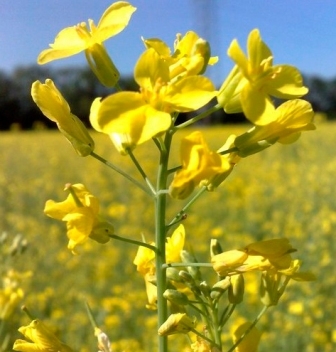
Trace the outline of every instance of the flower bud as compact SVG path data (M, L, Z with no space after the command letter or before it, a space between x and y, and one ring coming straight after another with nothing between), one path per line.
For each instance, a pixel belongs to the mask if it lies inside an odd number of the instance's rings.
M260 298L262 303L267 307L277 305L277 304L279 300L280 296L277 289L277 285L271 277L267 272L263 272L261 276L260 287Z
M222 248L218 240L216 239L211 239L210 244L210 257L214 257L212 256L219 254L223 252Z
M189 302L188 297L183 293L173 289L167 289L163 294L164 298L177 305L187 305Z
M194 321L184 313L178 313L174 314L171 314L168 318L165 323L161 325L157 333L161 336L165 336L180 333L187 333L192 330L194 329Z
M179 275L179 270L176 269L172 267L168 267L166 270L166 275L167 279L173 281L178 282L182 282L182 280L180 276Z
M106 221L99 221L93 228L89 236L92 239L98 242L99 243L103 244L107 243L110 239L109 235L113 235L114 233L114 228L111 224Z
M105 48L102 44L95 43L89 47L85 50L85 54L90 67L99 80L104 86L109 87L114 87L118 81L120 76L119 72L115 66L113 62L109 56Z
M211 289L210 297L214 300L218 300L222 295L223 293L227 291L231 284L230 277L227 277L222 280L218 281Z
M185 250L183 250L180 252L180 256L183 263L196 263L197 261L195 257L192 254ZM187 266L187 269L190 275L196 280L201 280L201 274L199 268L194 266Z
M234 304L238 304L242 302L243 301L244 291L244 278L242 274L239 274L231 276L231 284L228 289L228 298L230 303Z

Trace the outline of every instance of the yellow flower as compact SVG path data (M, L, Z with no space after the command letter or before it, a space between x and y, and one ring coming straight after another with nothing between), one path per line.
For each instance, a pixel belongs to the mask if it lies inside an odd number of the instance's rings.
M170 195L174 198L183 199L189 196L192 192L201 182L206 184L209 183L214 176L223 174L229 171L232 167L232 165L227 157L222 156L218 153L211 151L208 147L200 131L196 131L183 138L181 142L180 153L182 164L182 170L177 171L169 188Z
M60 131L69 141L80 156L88 156L94 149L94 142L81 120L76 116L71 113L69 105L51 79L47 79L43 85L40 81L35 81L32 85L31 94L34 101L45 116L56 123Z
M188 31L183 37L178 33L174 45L174 53L172 54L168 45L160 39L154 38L143 40L147 48L153 48L169 65L170 78L171 80L178 77L189 75L196 75L204 73L208 64L213 65L218 61L218 57L211 57L210 46L208 42L201 38L193 31Z
M73 351L70 347L62 343L40 320L34 320L27 326L19 328L19 332L23 334L29 341L19 339L14 342L13 350L17 351L30 352L42 351L59 352L69 352Z
M114 86L119 78L119 73L112 61L109 57L104 47L103 42L109 38L116 35L126 27L133 13L137 9L128 3L123 1L119 1L111 5L103 14L97 26L94 23L92 19L88 19L89 29L85 21L75 26L65 28L58 33L53 44L49 44L51 48L42 51L38 57L38 64L45 64L51 61L68 57L85 50L86 57L90 66L101 82L107 86Z
M52 200L47 201L43 212L50 217L67 222L67 235L69 239L68 247L74 254L76 253L75 248L78 244L81 244L89 238L93 239L100 243L104 243L108 242L110 238L109 235L114 233L114 229L109 223L100 220L98 216L99 210L99 204L98 199L89 192L83 184L76 184L72 185L67 185L66 188L70 193L66 200L58 203Z
M166 321L166 322L161 325L158 331L158 334L162 336L166 336L179 333L187 333L192 330L194 329L194 325L195 325L194 321L188 316L184 313L174 313L176 314L171 314Z
M181 259L180 254L183 249L185 241L185 229L184 227L181 223L175 230L172 235L171 237L167 237L166 250L166 262L168 263L179 262Z
M261 334L258 329L254 326L247 334L235 349L235 352L256 352L258 349L259 341L260 343ZM232 332L233 343L236 343L245 332L250 328L251 324L250 322L246 322L235 326L233 331Z
M8 320L13 314L20 301L21 301L24 295L22 288L12 287L9 286L2 289L0 289L0 320Z
M216 94L215 88L210 80L202 76L190 76L184 77L174 82L170 82L169 65L153 48L149 48L140 57L135 67L134 77L140 88L140 92L118 92L102 100L98 97L91 105L90 120L93 127L98 131L111 135L111 138L118 140L119 148L125 151L145 142L169 129L172 123L171 112L187 112L199 109L211 100Z
M155 255L154 251L149 248L143 246L139 246L136 256L133 262L137 267L137 271L142 275L145 281L148 300L147 308L152 309L156 309L157 293L157 287L153 283L155 280L156 267L155 266ZM176 228L171 237L167 237L166 250L166 263L179 262L180 260L180 253L184 246L185 234L185 230L182 224ZM156 245L153 242L149 244Z
M253 243L240 250L231 250L212 256L211 261L214 269L220 276L233 275L246 272L260 270L258 271L270 270L274 270L278 271L289 268L291 265L292 261L290 253L296 251L290 244L287 239L272 239L270 240L266 240Z
M255 126L245 133L235 138L234 144L238 149L237 154L242 157L244 157L258 152L272 145L277 142L284 144L289 144L294 142L299 138L302 131L314 130L315 126L313 122L314 113L310 104L306 101L299 99L293 99L282 104L267 118L269 122L267 125L261 126Z
M247 57L238 44L237 40L233 40L228 50L228 55L236 64L241 71L242 79L237 88L236 93L240 95L240 102L244 113L251 122L257 125L264 125L269 123L269 119L274 109L270 96L285 99L289 99L301 97L307 93L308 89L303 86L301 73L295 67L287 65L273 65L273 56L271 51L268 47L262 40L258 29L255 29L250 32L247 42Z

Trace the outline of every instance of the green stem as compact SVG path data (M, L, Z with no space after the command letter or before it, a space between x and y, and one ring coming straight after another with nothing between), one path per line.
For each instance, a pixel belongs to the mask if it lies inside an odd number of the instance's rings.
M166 289L166 270L162 268L166 261L165 255L166 239L166 226L165 222L166 212L166 201L167 193L163 192L167 187L168 168L169 154L172 138L172 134L170 130L166 134L164 142L165 148L161 148L160 159L158 171L156 196L155 199L155 241L157 249L155 260L156 260L156 273L158 320L158 328L167 320L168 313L167 306L167 302L163 295L163 294ZM168 352L168 345L167 336L158 336L158 348L159 352Z
M204 186L198 190L198 191L186 204L176 216L171 221L167 226L169 227L184 219L186 216L186 211L203 193L208 189Z
M198 121L219 110L222 109L222 106L218 104L216 105L204 112L196 116L181 124L177 126L175 126L175 130L178 130L189 126Z
M156 253L157 252L157 248L156 247L145 242L143 242L126 238L114 234L110 234L109 236L110 238L125 242L137 245L138 246L142 246L148 248L152 250Z
M132 152L133 151L129 151L129 155L131 159L140 173L143 178L147 184L149 188L153 195L157 194L154 188L146 174L137 160Z
M103 163L107 166L123 176L128 180L144 191L146 193L152 197L153 197L153 194L143 185L138 181L129 175L121 169L108 161L102 157L97 154L93 152L91 152L91 156Z
M233 352L239 344L255 326L266 311L267 311L268 307L269 306L264 306L260 313L258 315L249 327L241 336L236 342L227 352Z
M212 267L212 264L210 263L191 263L193 262L184 263L180 262L182 263L173 263L163 264L162 267L164 269L166 269L170 267L187 267L185 266L192 267Z

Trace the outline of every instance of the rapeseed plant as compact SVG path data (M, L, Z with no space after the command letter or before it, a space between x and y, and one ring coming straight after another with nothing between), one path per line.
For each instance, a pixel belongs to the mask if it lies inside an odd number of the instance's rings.
M218 240L212 240L210 246L211 260L199 261L193 248L188 248L185 242L193 242L210 229L205 214L193 219L195 230L189 233L181 223L185 221L192 205L197 204L206 193L222 188L240 160L263 151L277 142L286 144L296 141L302 131L314 129L313 112L309 103L298 98L307 93L298 70L290 65L273 65L273 54L262 40L259 32L256 28L249 35L247 57L234 39L227 52L236 64L218 92L210 79L203 75L208 65L216 63L217 58L211 56L210 44L190 30L184 37L177 35L173 53L161 39L143 39L145 48L134 67L134 77L139 87L139 92L119 91L103 99L99 97L93 101L90 112L90 121L94 129L109 136L118 153L129 158L141 178L141 182L126 168L120 167L102 157L95 143L82 123L71 112L69 105L51 79L47 79L45 84L35 81L32 87L33 99L44 114L57 123L60 130L80 156L91 156L107 167L123 176L137 188L134 193L146 197L138 210L147 219L143 223L149 233L150 241L146 241L147 233L140 240L135 238L132 223L133 214L124 203L127 189L116 190L103 183L99 185L103 203L114 218L113 227L101 213L98 198L92 195L83 183L65 184L70 194L64 202L48 201L45 206L45 215L67 222L68 248L72 250L80 243L87 250L92 244L89 238L106 245L100 247L99 270L90 277L96 284L107 281L111 270L125 255L114 251L116 257L105 255L112 252L107 247L119 241L138 246L134 262L145 283L148 302L147 307L157 312L157 343L154 348L161 352L169 351L167 335L188 334L191 351L255 351L259 347L260 335L256 325L269 307L277 305L291 280L309 281L315 278L312 274L299 272L301 261L292 258L294 248L284 236L286 232L279 230L279 238L243 241L244 235L236 239L242 242L237 250L224 249ZM119 89L118 83L119 74L103 45L106 39L121 32L128 24L135 8L127 2L120 1L113 4L106 10L97 26L89 19L90 30L83 24L66 28L60 32L51 48L42 52L38 60L41 64L85 51L90 66L102 84ZM182 138L180 151L181 165L172 157L177 133L223 107L226 112L243 112L254 126L247 132L221 139L214 152L198 130ZM245 299L245 282L249 274L255 271L261 272L257 279L261 290L256 294L263 306L261 312L248 321L239 322L231 332L233 343L227 347L227 325L238 306L249 301ZM60 341L36 318L29 325L19 329L29 341L17 340L14 345L15 350L27 351L41 349L64 351L72 350ZM135 154L141 145L152 142L159 156L156 174L150 174L147 169L149 153L144 161ZM94 334L97 338L99 351L110 351L114 342L94 323ZM181 125L176 124L178 113L196 111L214 99L219 102ZM125 320L112 316L109 323L122 330ZM203 213L209 213L226 201L218 197L215 203ZM289 100L276 108L270 96ZM129 275L122 280L120 295L125 296ZM248 193L243 184L239 182L233 192ZM122 209L123 220L115 223L118 217L115 209ZM120 192L121 205L110 199ZM122 310L132 312L132 308L121 304ZM147 204L154 204L152 210L147 214ZM262 215L258 221L267 223L266 217ZM137 305L137 296L133 297L132 307ZM231 205L227 204L224 211L231 212ZM111 280L111 287L121 285ZM93 314L89 310L89 317L93 323ZM130 341L126 348L131 349L132 335ZM137 318L130 313L130 321ZM60 265L65 260L60 256ZM109 306L115 303L106 301ZM252 201L257 198L251 194Z

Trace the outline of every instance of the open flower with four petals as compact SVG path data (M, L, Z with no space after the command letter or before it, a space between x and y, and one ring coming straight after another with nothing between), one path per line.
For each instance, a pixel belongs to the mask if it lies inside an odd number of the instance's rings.
M311 104L304 100L297 99L287 101L279 106L275 111L269 113L264 119L268 121L268 124L263 126L255 126L245 133L235 138L234 145L237 149L237 154L242 157L244 157L261 151L277 142L284 144L289 144L295 142L300 136L302 131L314 130L315 126L313 123L314 113L312 109Z
M44 213L48 216L55 219L65 221L67 224L67 233L69 240L68 247L74 254L76 253L75 248L78 244L82 244L89 238L90 238L100 243L107 243L110 239L109 235L114 233L114 229L112 225L107 222L100 219L99 214L99 200L89 192L83 184L74 184L72 185L67 185L66 188L70 193L66 200L62 202L56 202L52 200L48 200L45 204Z
M119 92L102 99L96 98L91 107L90 120L92 125L96 130L110 135L118 150L124 152L155 137L168 130L172 123L171 114L175 112L187 112L199 109L211 100L217 94L214 85L208 78L201 76L187 76L172 82L170 80L169 64L152 48L148 48L140 57L135 67L134 77L140 88L140 92Z
M232 41L229 47L228 52L229 57L235 62L240 72L241 77L232 98L231 104L227 104L225 110L229 113L243 111L246 117L255 125L263 125L268 124L268 118L275 109L270 96L282 99L291 99L300 97L306 94L309 90L303 84L301 73L295 67L288 65L273 65L273 54L267 45L263 42L258 29L255 29L250 32L247 42L247 56L240 47L236 39ZM237 68L234 68L235 73ZM221 89L219 95L221 95Z
M103 84L107 86L114 86L119 78L119 73L106 51L103 42L121 32L127 25L132 15L136 8L124 1L118 1L109 6L103 14L97 26L94 23L92 19L88 19L89 29L84 21L77 25L63 29L57 35L53 44L49 44L51 48L42 51L38 57L38 64L45 64L54 60L65 58L76 54L80 52L84 51L89 64L91 68Z

